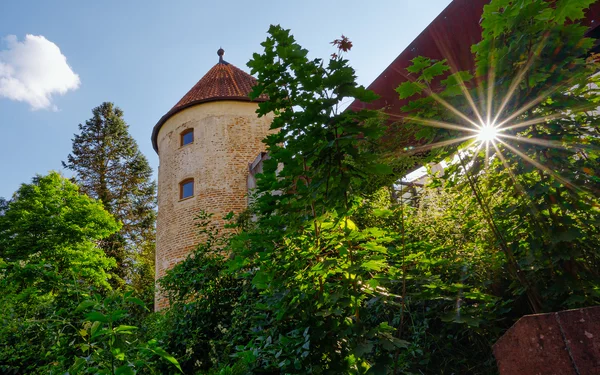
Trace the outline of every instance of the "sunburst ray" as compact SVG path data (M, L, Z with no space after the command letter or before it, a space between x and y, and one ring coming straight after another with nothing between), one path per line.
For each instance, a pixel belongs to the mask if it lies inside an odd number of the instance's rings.
M535 50L532 52L527 61L514 78L510 85L508 90L502 101L494 119L491 124L496 124L499 118L502 114L505 108L509 102L512 98L517 88L522 81L524 76L529 70L532 66L535 61L539 56L541 52L545 46L548 39L548 35L546 34Z
M475 139L477 135L473 135L469 136L466 136L438 142L433 143L415 147L408 151L413 154L437 148L447 146L458 143L466 141L470 139Z
M587 105L579 106L571 108L569 112L562 112L535 118L507 126L503 126L509 121L516 116L502 120L502 122L498 125L504 130L510 130L517 129L546 122L559 119L568 118L572 116L574 112L586 111L591 110L596 110L597 106L594 104Z
M506 122L504 121L500 124L502 131L512 130L539 124L543 123L557 119L564 118L569 116L569 114L557 113L558 114L549 115L532 119L508 126L501 126Z
M473 126L478 129L482 127L466 115L442 98L437 94L428 86L424 86L423 88L427 94L437 102L453 113L457 116ZM396 72L400 74L404 77L411 82L416 82L413 78L395 67L392 67Z
M508 149L525 160L525 161L529 163L535 167L549 174L568 188L574 191L582 192L584 190L574 184L569 180L561 176L557 173L548 167L535 160L529 156L512 146L506 142L500 140L499 142Z
M483 147L483 146L487 144L489 142L479 142L479 145L475 148L472 156L471 159L468 164L466 164L467 168L468 166L470 170L471 169L475 167L475 162L477 158L479 153Z
M495 68L494 64L491 64L488 73L488 80L486 104L486 124L492 124L491 119L492 114L493 110L493 101L495 86Z
M450 70L456 79L459 87L464 96L471 108L480 123L484 123L484 121L465 83L459 73L452 51L447 47L447 43L442 42L448 39L443 37L436 32L434 32L434 40L439 50L444 57L448 63Z
M416 117L409 116L404 119L425 125L433 127L462 131L477 133L479 131L476 129L470 128L462 125L449 123L441 121L425 119Z
M457 109L445 100L443 99L437 94L432 91L428 87L428 94L435 100L443 106L459 117L472 125L477 129L481 129L481 125L478 124L463 113Z
M532 144L547 147L568 150L573 151L572 149L566 146L561 142L554 140L548 140L536 138L530 138L514 136L509 134L498 133L498 137L503 138L514 140L520 142Z
M536 217L539 212L531 200L528 194L527 195L525 189L522 185L517 179L508 162L495 142L492 142L493 146L496 150L496 154L504 167L507 171L511 179L512 180L517 191L523 198L526 201L529 208L532 212L534 214L533 217ZM538 225L539 229L543 230L545 229L538 224L540 223L535 223Z

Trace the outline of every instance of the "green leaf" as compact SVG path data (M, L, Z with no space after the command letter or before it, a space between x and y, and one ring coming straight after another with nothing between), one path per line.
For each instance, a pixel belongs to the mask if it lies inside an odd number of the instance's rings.
M373 259L361 264L361 267L368 270L373 271L380 271L387 266L387 262L383 259Z
M406 69L411 73L418 73L420 72L431 65L431 60L428 58L422 56L418 56L411 60L412 63L413 64Z
M585 17L585 13L584 10L588 8L592 4L598 0L558 0L555 4L555 12L554 21L559 24L563 24L567 19L571 21L576 21Z
M393 211L389 209L382 209L378 208L374 210L373 211L373 215L377 217L386 218L391 217L389 216L393 215Z
M395 337L391 337L390 340L396 348L407 348L410 344L410 342Z
M373 91L367 89L363 86L354 87L351 93L354 97L364 103L369 103L379 98L379 95L375 94Z
M547 8L545 9L535 17L538 20L546 22L555 20L554 19L554 9L550 8Z
M252 284L257 288L259 289L263 289L267 288L270 280L270 278L266 273L258 271L252 280Z
M100 327L101 329L102 324L100 321L96 321L92 324L90 332L91 338L95 338L96 336L96 332L97 334Z
M460 71L449 75L446 79L442 80L441 83L445 86L449 86L460 85L471 80L474 76L468 71Z
M387 248L374 242L369 242L362 245L361 246L363 249L384 254L386 254L388 250Z
M405 99L415 95L416 94L421 94L423 90L424 87L420 84L415 82L409 81L405 81L398 86L395 91L399 94L400 99Z
M179 371L183 373L183 372L178 362L175 357L174 357L168 353L163 349L159 347L153 347L148 349L163 358L175 366Z
M128 315L127 311L122 309L120 309L113 311L110 315L110 319L114 322L119 320L127 316Z
M82 302L81 302L76 309L75 312L80 312L78 311L84 310L92 306L96 305L96 302L91 300L86 300Z
M130 331L136 330L139 328L135 326L121 325L115 329L115 332L119 332Z
M69 372L73 374L75 374L79 373L80 370L82 370L86 363L86 361L84 358L78 357L75 361L75 363L70 367Z
M374 346L372 341L365 341L358 344L356 346L354 350L354 355L359 358L361 357L372 352Z
M113 347L111 351L112 355L118 360L123 361L125 358L125 354L120 347Z
M340 227L343 229L345 229L353 231L358 230L358 228L356 224L350 219L346 218L340 222Z
M109 321L108 317L107 317L103 314L97 311L93 311L87 314L86 315L86 319L92 322L97 322L108 323Z
M446 60L442 60L437 62L428 68L424 70L423 70L421 78L427 82L431 82L434 78L441 75L445 72L450 69L448 65L446 64Z
M133 375L135 374L132 368L128 365L124 365L119 367L115 370L115 375Z
M125 301L129 303L133 303L138 305L145 309L146 311L150 311L143 301L141 299L134 297L127 297Z
M462 95L463 91L466 87L464 82L469 82L473 77L471 73L467 71L461 71L456 73L448 75L448 77L440 82L445 88L440 95L447 97Z

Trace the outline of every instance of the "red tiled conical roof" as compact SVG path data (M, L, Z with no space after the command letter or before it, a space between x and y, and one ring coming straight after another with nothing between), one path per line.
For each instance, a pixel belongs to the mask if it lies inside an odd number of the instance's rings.
M205 102L222 100L251 101L249 95L257 81L254 77L231 64L223 60L223 50L219 49L218 53L219 57L219 62L209 70L168 113L164 115L154 127L152 134L152 141L154 149L158 153L157 137L160 129L167 119L176 113L188 107ZM253 101L259 102L265 101L268 96L262 95Z
M244 98L249 100L249 95L253 87L256 83L256 79L247 73L227 62L219 62L204 75L198 82L172 109L181 107L193 102L210 100L227 99L233 98L236 99Z

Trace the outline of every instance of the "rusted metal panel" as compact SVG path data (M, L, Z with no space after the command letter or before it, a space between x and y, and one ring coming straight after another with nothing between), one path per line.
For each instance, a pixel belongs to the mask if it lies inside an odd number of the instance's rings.
M582 309L563 311L555 313L533 315L525 316L515 323L498 341L493 348L500 375L600 375L600 306Z

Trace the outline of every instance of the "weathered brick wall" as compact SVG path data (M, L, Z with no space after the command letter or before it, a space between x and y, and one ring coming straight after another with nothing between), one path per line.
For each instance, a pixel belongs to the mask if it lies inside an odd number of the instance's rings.
M176 113L164 123L157 137L159 153L157 236L156 249L156 280L164 276L165 272L187 256L200 240L194 218L201 209L214 214L215 221L221 228L224 222L221 218L230 211L239 212L247 207L247 187L248 165L266 146L261 142L269 131L271 117L258 118L256 114L257 104L249 102L217 101L199 104ZM194 196L180 201L179 183L186 178L194 178ZM180 133L189 128L194 128L194 143L180 147ZM157 293L155 307L160 309L166 306L166 301Z

